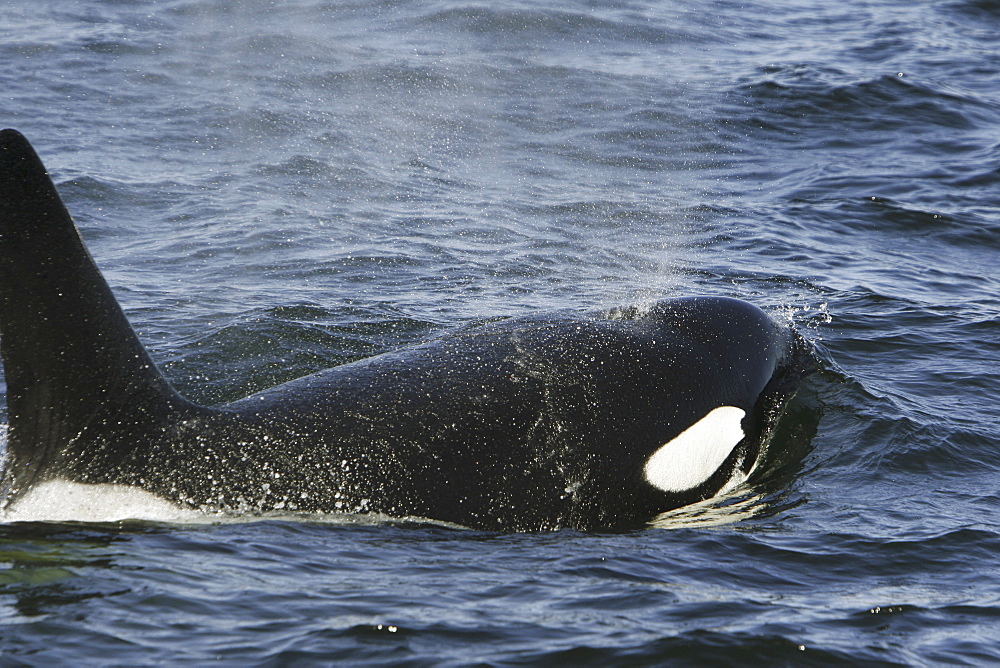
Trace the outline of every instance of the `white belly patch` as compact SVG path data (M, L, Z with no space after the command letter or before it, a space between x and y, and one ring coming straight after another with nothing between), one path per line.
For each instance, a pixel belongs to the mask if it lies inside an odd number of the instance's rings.
M0 522L35 521L76 522L115 522L128 519L136 519L166 522L204 522L208 516L197 511L184 509L158 496L139 488L124 485L106 484L85 484L56 479L40 483L30 489L10 507L0 514Z
M659 448L647 461L644 468L645 479L660 490L671 492L679 492L692 489L705 482L716 472L733 450L745 436L741 424L745 411L735 406L721 406L711 411L676 437Z

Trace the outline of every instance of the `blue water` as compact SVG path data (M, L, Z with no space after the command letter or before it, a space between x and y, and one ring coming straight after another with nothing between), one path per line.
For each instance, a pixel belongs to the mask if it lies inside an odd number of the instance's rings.
M1000 463L1000 269L1000 4L995 0L838 2L509 2L83 0L0 3L0 125L24 131L44 159L95 257L152 354L178 389L199 403L223 402L327 366L401 347L467 323L550 308L607 307L695 293L746 298L795 323L824 359L779 424L773 443L791 456L742 496L697 508L640 532L491 534L410 522L281 517L246 523L104 522L11 522L0 525L0 664L444 665L877 664L991 663L1000 661Z

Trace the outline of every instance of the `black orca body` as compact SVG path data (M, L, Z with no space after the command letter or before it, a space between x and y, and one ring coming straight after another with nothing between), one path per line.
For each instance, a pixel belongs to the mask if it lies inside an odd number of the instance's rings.
M479 528L509 530L573 527L583 530L640 526L661 512L712 496L741 471L749 471L757 460L772 407L790 395L800 338L752 305L723 297L666 300L651 308L596 315L557 313L466 328L446 338L317 373L220 407L200 407L180 397L156 369L92 260L36 153L18 132L0 132L0 343L6 379L9 425L3 491L8 504L36 485L50 479L135 486L183 506L227 512L374 512L396 517L417 516Z

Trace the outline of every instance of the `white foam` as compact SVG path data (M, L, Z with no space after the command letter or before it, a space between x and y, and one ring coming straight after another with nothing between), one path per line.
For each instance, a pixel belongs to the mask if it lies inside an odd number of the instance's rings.
M41 483L31 488L0 515L0 521L11 522L45 521L60 522L114 522L129 519L183 523L211 521L210 516L197 511L182 508L154 494L133 486L106 484L84 484L55 479Z
M662 446L647 460L644 470L646 480L660 490L672 492L679 492L692 489L705 482L717 471L734 449L745 436L741 424L745 411L735 406L721 406L711 411L676 437Z
M661 513L649 522L649 527L661 529L671 529L722 526L751 519L767 508L764 495L749 493L747 488L738 486L734 488L727 484L728 490L706 500Z

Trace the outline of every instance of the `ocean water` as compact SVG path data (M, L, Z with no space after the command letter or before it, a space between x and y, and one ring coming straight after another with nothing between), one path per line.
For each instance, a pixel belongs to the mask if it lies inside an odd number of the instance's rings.
M83 512L72 489L51 490L36 515L0 523L0 665L447 665L980 664L1000 662L1000 403L1000 57L1000 4L996 0L803 2L572 2L89 0L0 3L0 125L24 131L47 164L97 261L154 358L181 393L204 404L227 401L306 373L406 345L467 323L554 308L602 308L690 294L737 296L789 320L816 346L823 369L806 381L772 436L781 461L740 493L664 516L650 528L630 533L489 533L393 518L276 516L238 521L176 516L131 497L115 496Z

